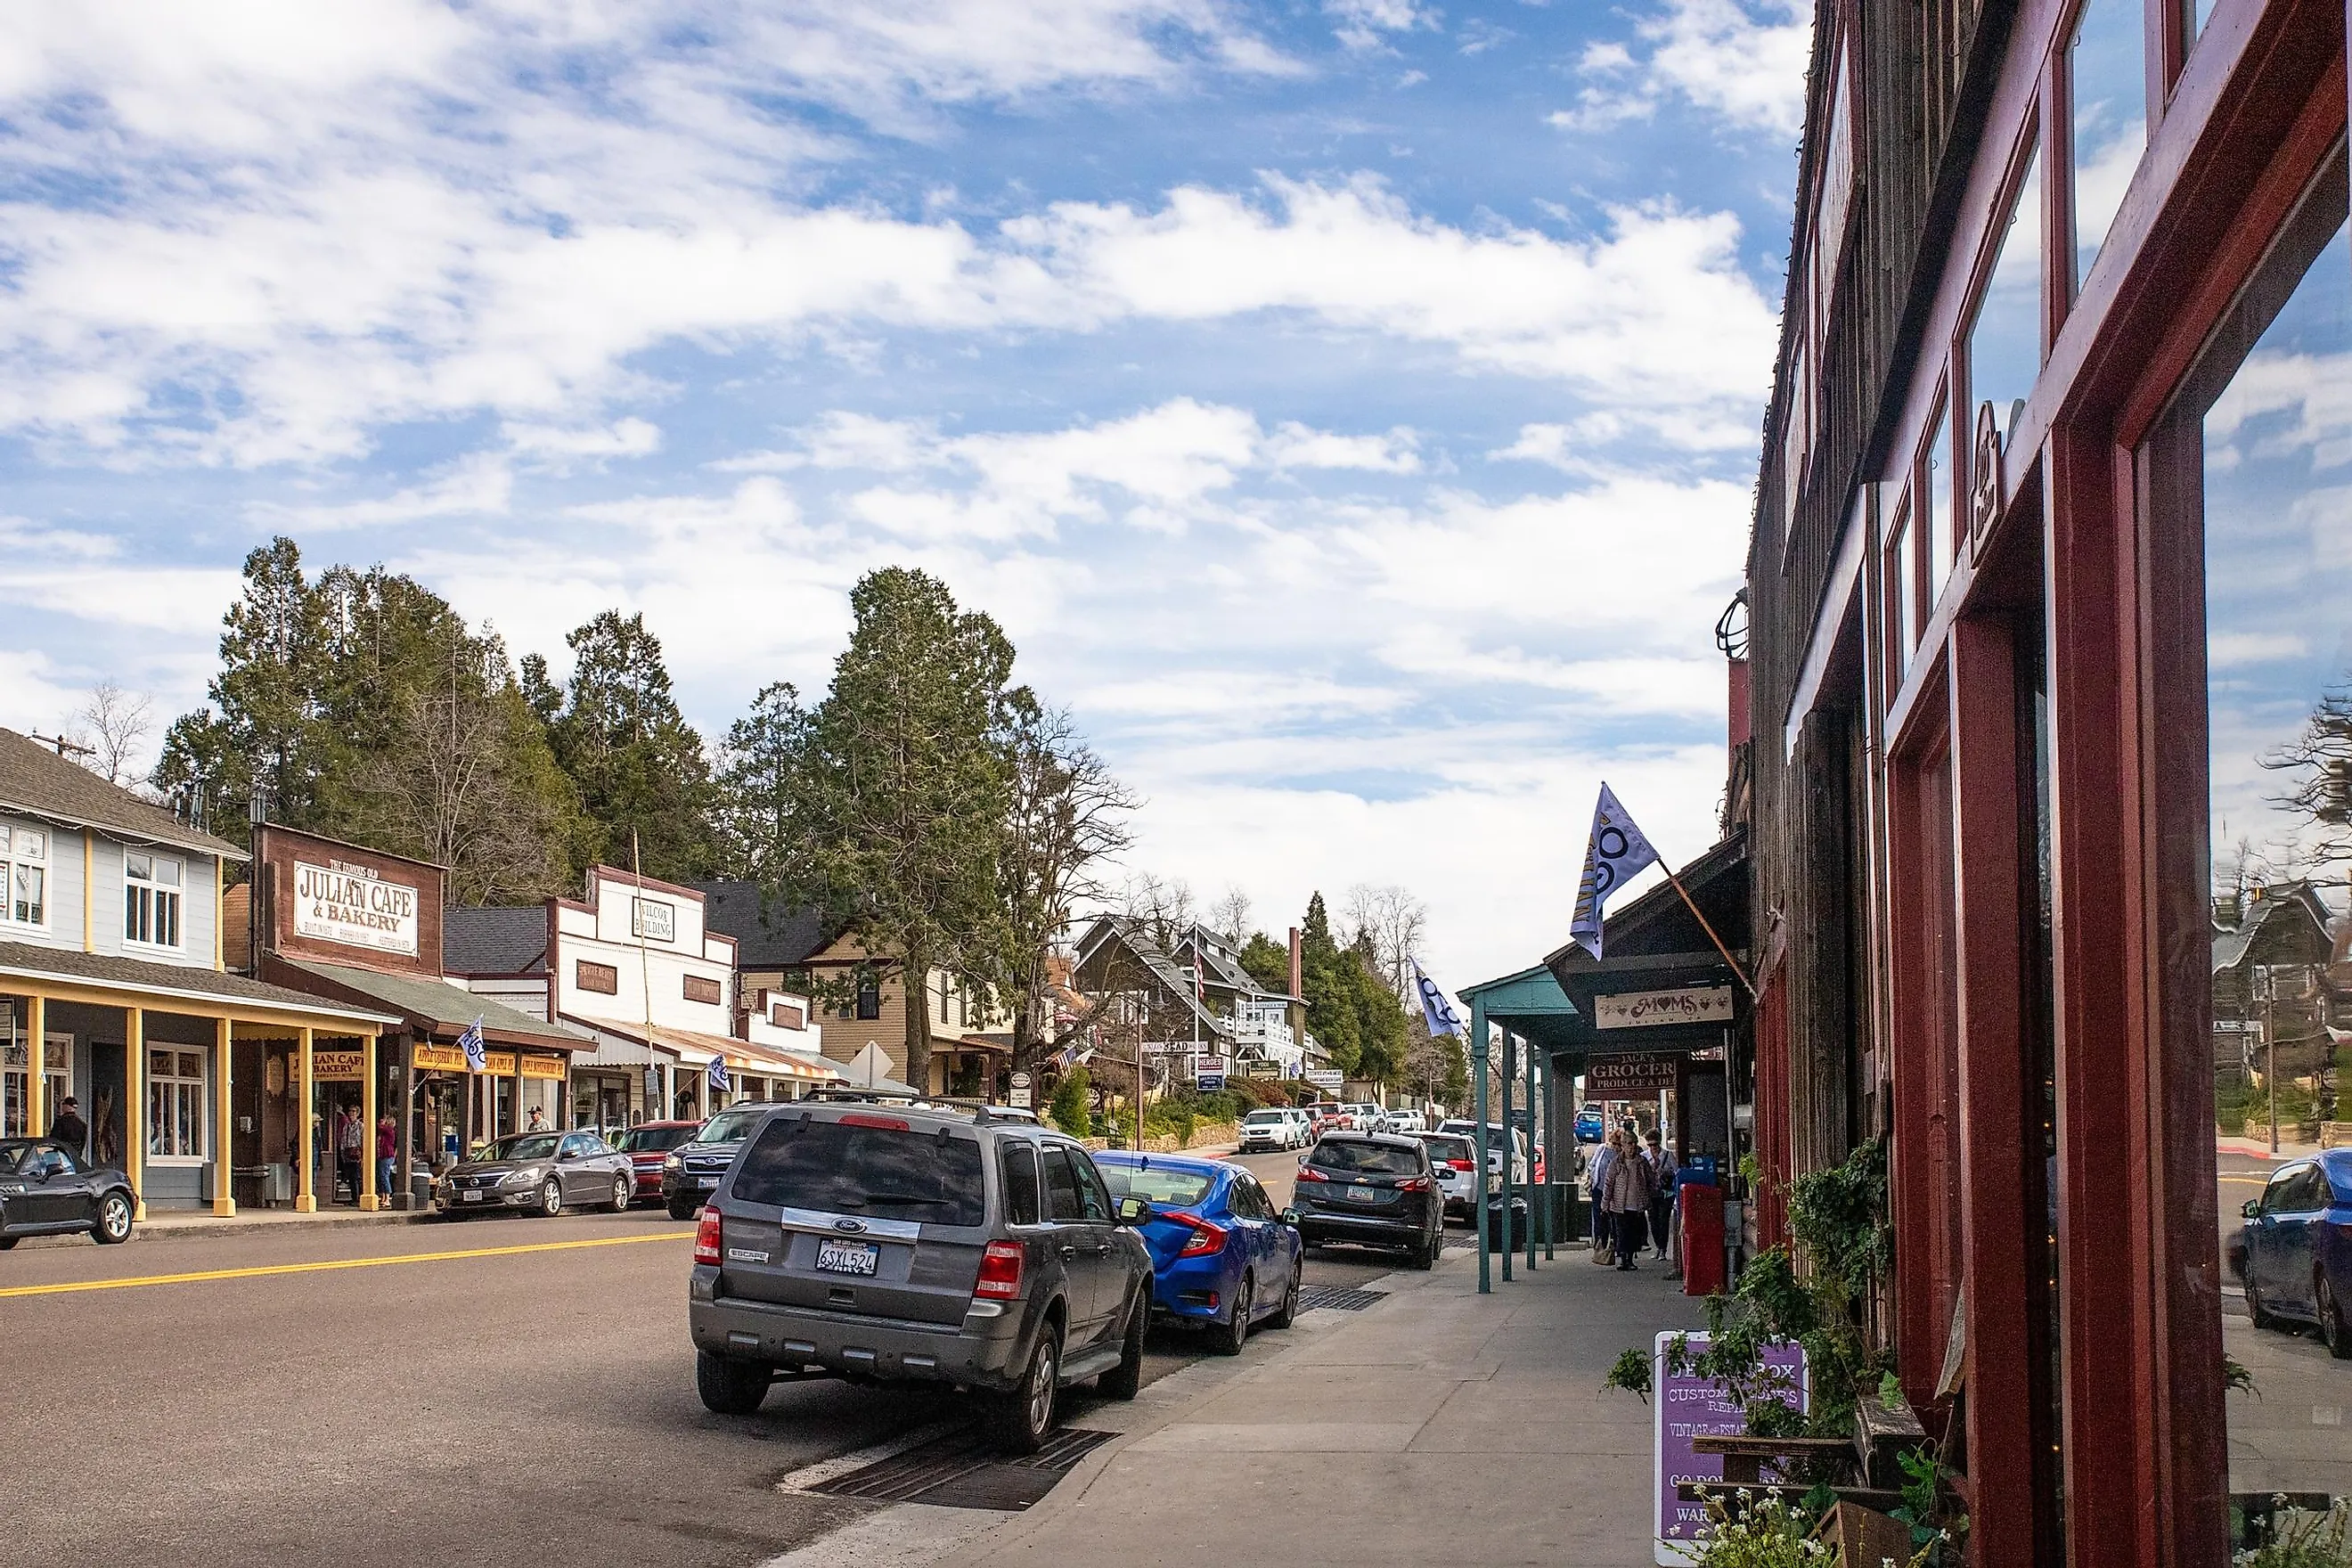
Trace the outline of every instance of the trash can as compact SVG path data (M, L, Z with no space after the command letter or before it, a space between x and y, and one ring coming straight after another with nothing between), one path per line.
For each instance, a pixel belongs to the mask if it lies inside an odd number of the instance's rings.
M1684 1293L1687 1296L1707 1296L1722 1291L1726 1283L1724 1198L1720 1187L1687 1180L1676 1189L1682 1229L1681 1254Z
M1526 1244L1528 1227L1528 1207L1524 1200L1514 1200L1509 1208L1510 1224L1505 1224L1505 1207L1498 1194L1489 1198L1486 1217L1488 1252L1516 1251Z

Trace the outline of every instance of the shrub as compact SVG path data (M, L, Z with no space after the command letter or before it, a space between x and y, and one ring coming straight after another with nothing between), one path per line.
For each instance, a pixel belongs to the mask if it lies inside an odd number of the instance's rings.
M1073 1065L1062 1077L1049 1102L1048 1117L1064 1131L1077 1138L1090 1135L1087 1076L1083 1065Z

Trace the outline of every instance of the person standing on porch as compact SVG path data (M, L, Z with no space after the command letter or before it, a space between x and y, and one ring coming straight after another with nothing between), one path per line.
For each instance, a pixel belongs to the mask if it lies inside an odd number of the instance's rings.
M377 1191L381 1206L389 1203L397 1152L397 1131L394 1117L387 1112L380 1120L376 1131Z
M49 1138L67 1146L78 1159L85 1157L88 1150L89 1128L79 1112L78 1098L68 1095L63 1100L49 1130Z
M1652 1245L1657 1257L1663 1259L1669 1256L1668 1244L1675 1189L1679 1174L1671 1152L1664 1146L1660 1131L1654 1128L1646 1136L1648 1162L1652 1182L1652 1196L1648 1210Z
M1586 1186L1591 1208L1593 1248L1596 1258L1604 1262L1612 1260L1611 1215L1606 1203L1608 1173L1619 1152L1622 1135L1612 1130L1606 1136L1602 1144L1589 1155L1586 1170Z
M1650 1167L1636 1145L1628 1148L1622 1141L1608 1165L1604 1186L1604 1206L1607 1210L1617 1266L1621 1271L1633 1271L1643 1242L1651 1192Z

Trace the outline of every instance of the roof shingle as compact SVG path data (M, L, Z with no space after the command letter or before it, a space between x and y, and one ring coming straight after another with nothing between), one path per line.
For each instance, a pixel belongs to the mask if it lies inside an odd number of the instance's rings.
M108 782L18 732L0 727L0 810L11 809L82 827L91 827L137 842L152 842L239 860L247 857L235 844L179 821L170 811Z

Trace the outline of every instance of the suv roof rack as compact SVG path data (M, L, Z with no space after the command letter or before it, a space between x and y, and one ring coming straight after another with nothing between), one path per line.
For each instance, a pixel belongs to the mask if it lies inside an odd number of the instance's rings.
M847 1085L828 1085L811 1090L803 1100L836 1103L887 1103L912 1110L961 1111L971 1115L976 1124L1000 1121L1028 1124L1037 1121L1034 1113L1020 1113L1016 1108L995 1106L982 1099L917 1094L909 1089Z

